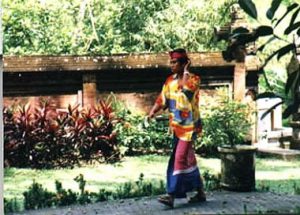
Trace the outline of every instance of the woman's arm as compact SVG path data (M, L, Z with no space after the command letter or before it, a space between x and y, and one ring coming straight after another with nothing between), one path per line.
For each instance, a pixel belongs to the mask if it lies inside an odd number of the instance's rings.
M152 108L150 112L149 113L148 117L151 118L153 118L156 113L163 108L162 107L162 106L156 103L155 103Z
M167 101L169 97L168 94L168 79L165 84L163 86L162 90L160 94L157 98L154 105L153 106L150 111L148 115L149 118L153 118L156 113L160 110L166 107L167 105Z

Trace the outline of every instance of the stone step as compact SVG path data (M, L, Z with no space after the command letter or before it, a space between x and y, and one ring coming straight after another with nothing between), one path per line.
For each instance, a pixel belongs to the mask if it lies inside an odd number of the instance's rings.
M268 132L268 138L278 138L286 136L292 136L293 131L292 128L288 127L284 127L284 128L272 130L273 131Z
M257 153L259 155L265 157L276 157L285 160L295 160L300 159L300 150L288 149L286 149L280 148L278 144L256 144L255 146L258 148Z
M285 142L291 138L293 134L293 131L291 127L285 127L281 128L278 128L271 131L268 131L265 138L259 140L259 143L266 144L281 144L281 147L284 148L284 146L283 142Z

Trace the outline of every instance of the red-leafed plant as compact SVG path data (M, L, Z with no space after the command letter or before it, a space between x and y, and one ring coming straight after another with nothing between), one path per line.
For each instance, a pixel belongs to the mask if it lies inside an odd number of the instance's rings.
M13 162L18 164L15 166L23 166L21 165L27 166L29 162L32 158L31 154L31 150L33 139L32 131L34 130L33 120L33 116L30 111L31 107L29 106L25 106L17 108L17 110L13 111L7 108L4 108L4 112L3 116L4 120L4 152L5 158L9 158L9 163Z
M59 111L48 102L42 102L37 106L33 108L29 106L22 106L15 110L5 107L3 115L4 119L4 136L5 164L10 166L23 167L46 168L73 166L81 161L90 161L94 160L110 162L116 161L120 159L120 154L117 146L116 135L113 131L114 127L113 123L114 117L113 111L108 102L100 101L100 104L90 109L82 109L77 105L73 107L70 104L66 111Z

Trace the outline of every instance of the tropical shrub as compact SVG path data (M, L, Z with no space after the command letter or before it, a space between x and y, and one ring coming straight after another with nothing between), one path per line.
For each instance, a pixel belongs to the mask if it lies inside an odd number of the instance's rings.
M247 105L237 101L235 101L229 97L228 92L226 88L217 89L214 97L202 97L205 108L201 108L201 112L203 124L203 133L200 139L196 143L196 149L198 153L209 155L217 155L217 147L223 145L231 145L242 144L244 143L249 132L250 127L251 123L249 118L249 114L251 114L251 110Z
M171 136L168 132L169 125L168 122L168 118L166 115L162 115L156 118L155 120L145 121L146 116L142 114L137 114L133 113L128 109L124 103L120 101L112 94L110 96L112 107L115 111L115 115L118 120L117 124L115 126L115 130L117 134L117 141L119 146L122 147L126 155L140 154L151 153L157 153L167 151L171 148Z
M246 110L246 106L237 102L230 100L225 100L219 108L214 110L214 111L208 119L207 117L205 135L209 136L213 135L213 141L219 145L228 145L233 146L237 144L243 144L246 136L250 128L250 124L247 120Z
M248 122L248 117L247 106L237 101L232 100L229 98L222 98L220 106L215 107L211 115L207 118L206 123L206 129L204 134L208 137L212 136L212 141L219 146L227 145L234 146L238 144L244 144L251 125L249 121Z
M136 115L129 113L123 118L121 123L116 126L118 135L117 138L120 145L126 147L126 154L130 155L138 153L161 152L167 151L171 149L171 140L172 138L170 134L168 134L168 127L169 129L168 123L169 123L167 119L159 120L153 120L149 122L145 122L145 116L140 115Z
M15 110L5 107L3 115L4 125L4 157L6 166L41 168L66 167L71 167L81 161L89 161L94 160L110 162L116 161L120 159L120 154L117 146L116 135L113 131L114 127L114 118L113 111L108 102L100 101L98 105L90 109L79 109L78 105L74 107L69 106L67 111L59 111L48 102L42 102L37 106L33 108L27 105L15 109Z

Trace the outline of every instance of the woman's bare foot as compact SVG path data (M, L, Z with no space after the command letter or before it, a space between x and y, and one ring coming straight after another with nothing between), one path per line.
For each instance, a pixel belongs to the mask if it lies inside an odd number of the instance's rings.
M162 195L164 196L160 196L158 199L159 202L172 208L174 207L174 197L170 195Z
M188 202L191 203L205 202L206 200L206 195L202 189L199 189L196 195L190 198L189 198Z

